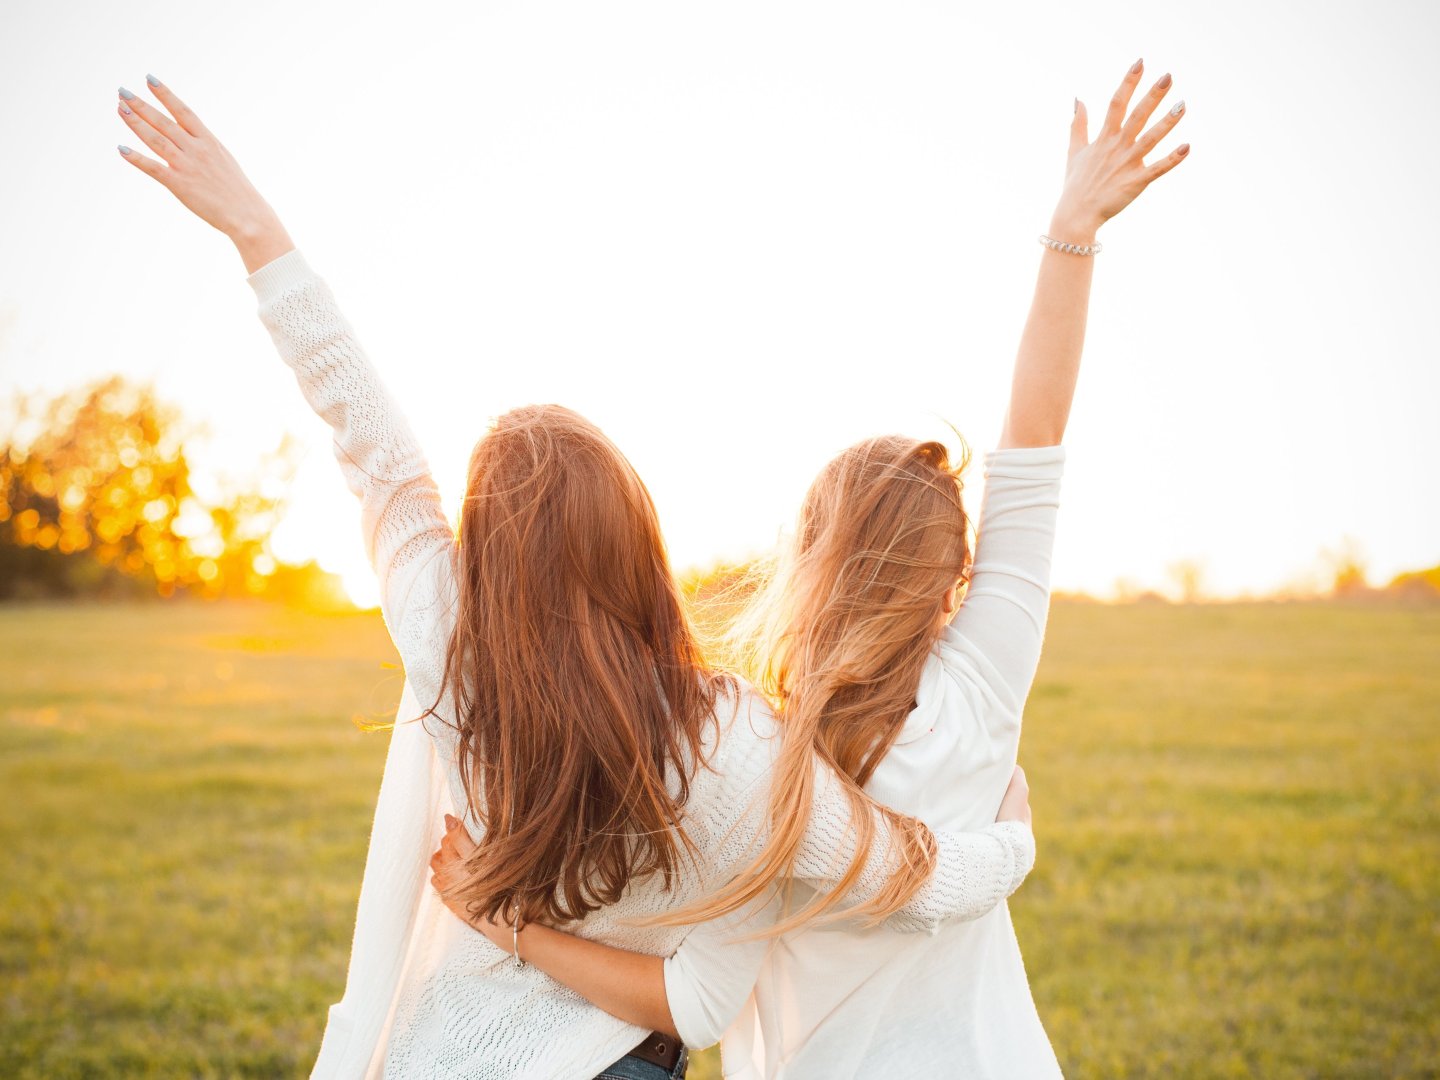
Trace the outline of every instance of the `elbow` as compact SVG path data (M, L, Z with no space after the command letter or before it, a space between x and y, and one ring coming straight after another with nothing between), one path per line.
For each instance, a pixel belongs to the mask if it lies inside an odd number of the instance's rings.
M676 1032L677 1036L687 1049L693 1051L703 1050L720 1042L726 1026L708 1023L700 1027L687 1026L686 1030Z
M700 1050L718 1043L733 1016L723 1015L717 999L707 993L693 972L684 971L679 960L673 956L664 962L664 1001L662 1009L669 1021L665 1029L676 1035L689 1050Z
M719 1016L705 1001L695 1000L690 1008L682 1009L678 1013L667 1005L665 1011L670 1021L667 1029L678 1037L688 1050L701 1050L714 1045L720 1041L731 1018Z
M937 933L948 918L961 918L969 916L959 916L956 912L944 913L927 906L920 907L905 907L894 913L885 920L885 926L892 931L909 934L914 933L922 933L932 936Z
M1002 833L1001 839L1011 859L1011 870L1005 896L1012 895L1021 885L1035 865L1036 857L1036 846L1033 831L1028 822L1008 821L996 823L992 828Z
M920 933L935 936L944 925L974 921L988 914L1005 899L1005 894L998 890L993 894L964 905L954 906L942 911L928 906L913 910L903 909L885 921L889 929L903 933Z

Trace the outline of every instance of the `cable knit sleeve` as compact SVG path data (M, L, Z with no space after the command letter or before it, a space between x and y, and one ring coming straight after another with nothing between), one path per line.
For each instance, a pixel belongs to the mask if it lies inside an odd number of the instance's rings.
M937 859L933 874L911 900L885 920L886 926L898 931L935 933L946 921L967 921L983 916L1018 888L1035 864L1035 842L1032 830L1020 821L996 822L975 833L936 829ZM834 887L856 854L850 802L833 770L817 762L814 806L796 866L796 876L822 888ZM890 877L889 828L878 808L869 809L875 823L874 841L858 880L845 895L846 904L863 902L878 894Z
M324 279L317 275L297 248L262 266L246 279L257 295L259 315L284 362L291 368L308 403L333 429L335 454L348 487L361 501L363 537L368 555L380 581L383 614L398 642L409 590L417 572L437 556L447 556L455 543L453 533L443 512L437 487L415 436L369 360Z
M937 861L934 873L909 901L884 922L895 931L935 933L946 921L977 919L1018 889L1035 863L1035 839L1030 827L1020 822L996 822L974 832L936 829ZM719 766L727 784L733 785L726 800L737 809L727 828L720 862L735 872L754 858L767 834L768 788L780 743L778 722L758 694L748 690L731 728L730 749ZM813 807L795 862L794 876L822 891L836 886L858 853L850 799L834 770L816 758ZM874 822L873 843L858 878L845 895L844 905L866 902L882 890L891 874L890 828L878 805L867 806Z

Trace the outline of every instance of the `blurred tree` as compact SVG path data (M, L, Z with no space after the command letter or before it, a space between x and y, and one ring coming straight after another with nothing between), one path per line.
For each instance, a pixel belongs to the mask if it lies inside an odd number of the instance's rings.
M1402 573L1394 577L1386 587L1386 592L1398 596L1431 602L1440 601L1440 564L1432 568Z
M1322 558L1327 566L1333 595L1340 597L1361 598L1369 595L1372 591L1367 579L1366 561L1359 542L1353 537L1346 535L1338 550L1322 549Z
M288 439L259 462L255 475L218 498L203 499L194 491L179 412L158 400L151 387L112 376L50 399L17 397L7 434L0 441L0 598L86 595L265 595L288 589L309 590L315 583L299 578L325 574L312 564L304 573L277 574L279 566L268 549L268 539L283 510L283 494L294 467L294 448Z
M1178 560L1167 567L1167 574L1177 590L1183 603L1198 603L1204 592L1204 581L1205 573L1203 561L1194 558Z

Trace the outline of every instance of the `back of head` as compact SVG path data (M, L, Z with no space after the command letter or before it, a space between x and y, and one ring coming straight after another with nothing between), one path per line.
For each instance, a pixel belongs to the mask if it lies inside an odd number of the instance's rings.
M955 465L942 443L883 435L851 446L827 464L808 490L791 541L776 564L765 569L727 639L732 662L772 701L781 724L782 744L771 786L768 844L747 869L697 911L710 919L755 897L769 881L789 876L813 805L814 757L834 767L849 794L857 833L857 857L836 888L779 922L772 933L795 927L834 908L864 864L874 839L872 807L861 788L892 745L911 709L924 664L944 625L944 595L969 574L969 522L962 505L960 476L968 462L968 450ZM921 822L881 806L892 836L889 885L871 902L851 911L882 919L910 899L934 869L935 839Z
M447 658L446 687L460 734L460 766L471 808L486 831L457 891L474 911L508 921L516 904L524 919L568 920L617 900L633 876L675 872L685 839L678 820L688 793L687 767L698 755L703 724L713 713L716 680L704 667L672 576L652 500L629 462L597 427L567 408L544 404L516 409L499 418L472 453L458 546L459 611ZM668 770L680 786L673 796L665 784Z
M943 625L942 600L948 590L969 573L969 522L963 507L961 475L967 460L953 466L944 444L891 435L872 438L849 447L826 465L807 493L789 550L736 629L749 642L745 667L781 708L786 721L813 726L818 747L841 772L863 785L890 746L911 707L923 664Z

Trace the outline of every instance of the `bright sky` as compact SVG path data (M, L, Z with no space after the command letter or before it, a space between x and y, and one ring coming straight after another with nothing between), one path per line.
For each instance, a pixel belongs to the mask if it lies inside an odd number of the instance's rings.
M308 411L259 321L241 262L226 240L115 153L116 142L138 145L115 111L117 84L145 94L146 71L172 84L236 156L338 299L420 433L453 508L463 488L464 461L489 416L529 401L561 401L592 417L630 456L657 499L678 567L745 555L771 545L821 463L851 441L886 429L933 435L952 420L977 450L972 507L979 509L979 453L995 443L1050 211L1061 187L1073 95L1088 103L1094 128L1126 66L1143 55L1149 82L1170 70L1188 114L1160 151L1190 141L1191 157L1102 229L1084 367L1070 426L1054 584L1108 594L1118 579L1164 589L1173 562L1201 560L1209 589L1225 595L1301 581L1346 542L1358 545L1376 580L1439 561L1440 369L1432 315L1440 281L1440 144L1435 140L1440 9L1430 3L970 4L913 2L365 3L129 4L8 0L0 12L0 65L12 90L0 127L10 159L0 181L0 391L59 389L113 369L147 378L212 431L202 462L237 471L293 430L308 447L277 549L290 559L317 555L364 599L369 593L355 511L329 450L328 429Z

